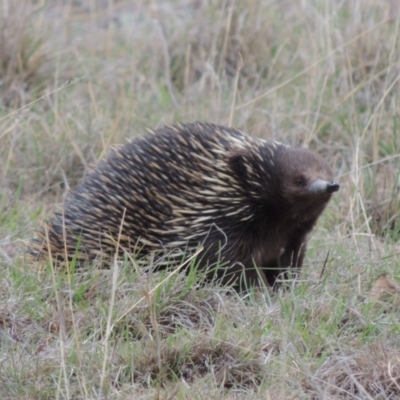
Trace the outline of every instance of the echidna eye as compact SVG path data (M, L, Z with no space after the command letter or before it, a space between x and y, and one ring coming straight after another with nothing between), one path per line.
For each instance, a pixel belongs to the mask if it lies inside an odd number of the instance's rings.
M306 179L302 176L296 178L294 183L295 183L296 186L301 187L307 186L306 185Z

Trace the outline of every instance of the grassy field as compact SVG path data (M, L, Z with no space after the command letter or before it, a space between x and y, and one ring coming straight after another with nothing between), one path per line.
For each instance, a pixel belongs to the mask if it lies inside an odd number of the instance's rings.
M118 1L74 0L0 1L0 399L396 399L400 397L400 293L396 282L400 279L400 9L395 0L316 0L304 1L186 0ZM200 274L145 274L127 263L106 271L59 272L50 265L44 270L26 263L23 243L34 235L35 229L90 167L105 155L110 146L169 122L199 120L240 127L253 135L313 149L326 157L341 185L312 234L302 274L285 292L256 291L242 297L228 288L200 284Z

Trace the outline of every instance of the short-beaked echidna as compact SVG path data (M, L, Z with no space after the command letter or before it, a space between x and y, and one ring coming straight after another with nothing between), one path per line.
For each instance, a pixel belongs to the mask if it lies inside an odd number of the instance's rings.
M204 250L197 258L201 267L217 270L217 275L227 280L243 278L249 283L256 282L259 278L273 286L279 274L291 268L299 269L303 262L308 234L339 185L333 179L331 170L320 156L306 149L289 147L273 140L264 140L251 137L239 130L211 124L195 123L167 126L145 135L136 137L126 144L111 150L107 158L98 164L67 197L62 210L40 229L30 251L39 259L51 254L54 261L75 258L79 261L98 259L109 260L117 250L121 256L124 252L139 253L138 257L145 257L156 252L168 252L167 263L182 262L182 254L189 254L202 245Z

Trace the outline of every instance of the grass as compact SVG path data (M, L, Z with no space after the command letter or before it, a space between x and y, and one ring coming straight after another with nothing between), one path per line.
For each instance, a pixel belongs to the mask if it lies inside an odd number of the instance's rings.
M0 8L0 397L4 399L88 398L236 399L394 399L400 396L399 310L400 248L400 145L399 122L400 16L395 2L314 0L307 2L188 1L36 1L22 0L23 5L4 0ZM272 293L257 291L241 297L227 288L201 284L199 273L170 275L138 271L130 263L118 264L109 271L88 270L78 271L37 270L25 262L23 241L32 237L39 223L77 182L114 144L167 122L200 120L241 127L256 137L271 137L286 143L311 147L329 160L341 185L311 237L302 276L286 292Z

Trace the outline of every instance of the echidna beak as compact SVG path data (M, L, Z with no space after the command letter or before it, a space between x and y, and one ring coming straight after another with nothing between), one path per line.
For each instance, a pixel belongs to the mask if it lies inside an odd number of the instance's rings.
M332 193L338 191L340 187L339 183L337 183L337 182L333 180L329 182L327 186L327 191L328 193Z
M338 191L340 186L337 182L333 180L329 182L320 178L316 180L309 186L309 189L310 193L316 194L331 193Z

